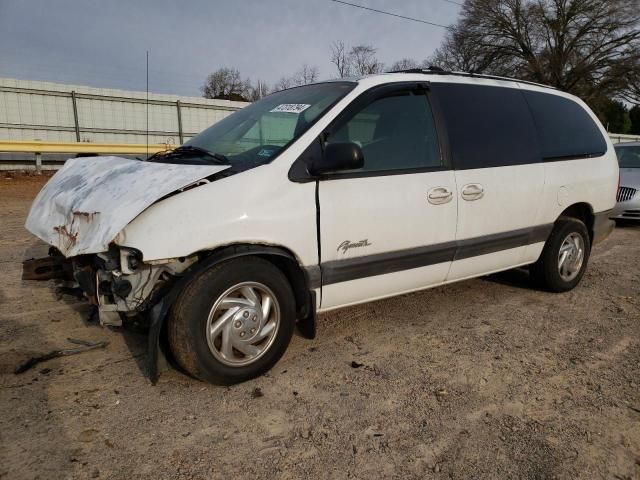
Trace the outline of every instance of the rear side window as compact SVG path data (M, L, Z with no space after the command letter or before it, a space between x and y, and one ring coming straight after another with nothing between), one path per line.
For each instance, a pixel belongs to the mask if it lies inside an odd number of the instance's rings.
M453 164L456 169L470 169L534 163L541 161L534 122L520 89L475 85L434 83L432 87L437 96L447 128Z
M570 99L550 94L528 91L522 92L530 108L539 134L542 155L545 160L580 158L603 155L607 150L607 145L599 128L582 106Z

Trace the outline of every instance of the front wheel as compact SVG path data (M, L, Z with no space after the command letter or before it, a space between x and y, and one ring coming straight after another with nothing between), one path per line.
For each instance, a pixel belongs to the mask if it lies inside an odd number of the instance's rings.
M169 315L168 334L171 350L180 366L195 377L213 383L227 385L241 382L258 376L272 367L284 353L291 339L295 323L295 305L293 292L284 274L270 262L259 258L249 257L226 261L214 266L198 275L181 293Z
M530 272L533 279L537 284L552 292L563 292L573 289L580 281L587 267L591 249L590 238L586 226L582 221L568 217L561 217L556 223L552 232L544 247L540 259L530 267Z

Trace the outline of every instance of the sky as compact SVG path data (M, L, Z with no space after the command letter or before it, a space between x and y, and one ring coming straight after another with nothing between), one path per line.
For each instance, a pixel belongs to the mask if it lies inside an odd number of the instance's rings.
M0 76L4 77L136 90L144 90L146 81L145 52L149 51L149 87L152 92L200 96L200 88L208 74L222 67L237 67L243 77L274 84L281 76L290 76L304 64L318 66L321 79L336 77L335 67L330 63L331 43L340 39L348 46L367 44L375 47L380 61L388 64L405 57L423 61L441 44L445 29L379 14L325 0L0 0ZM349 0L353 3L446 25L456 22L460 6L446 0Z

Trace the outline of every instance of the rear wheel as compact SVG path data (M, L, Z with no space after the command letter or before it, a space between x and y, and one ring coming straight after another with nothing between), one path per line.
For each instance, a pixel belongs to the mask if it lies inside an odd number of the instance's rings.
M586 269L591 249L590 238L585 224L578 219L567 217L561 217L556 223L552 232L546 243L540 258L537 262L530 267L530 272L533 279L538 285L552 292L563 292L573 289L580 281Z
M289 344L295 324L295 305L293 293L286 277L277 267L262 258L246 258L230 260L214 266L200 274L181 293L170 313L168 328L169 344L178 363L188 372L197 378L218 384L233 384L253 378L265 372L279 360Z

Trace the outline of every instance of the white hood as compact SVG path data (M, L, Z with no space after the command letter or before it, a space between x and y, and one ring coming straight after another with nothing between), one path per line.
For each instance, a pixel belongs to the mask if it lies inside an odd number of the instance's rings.
M66 257L107 251L109 244L124 227L149 206L166 195L230 167L223 165L181 165L146 162L106 156L69 159L39 193L33 203L26 224L26 229L63 253Z

